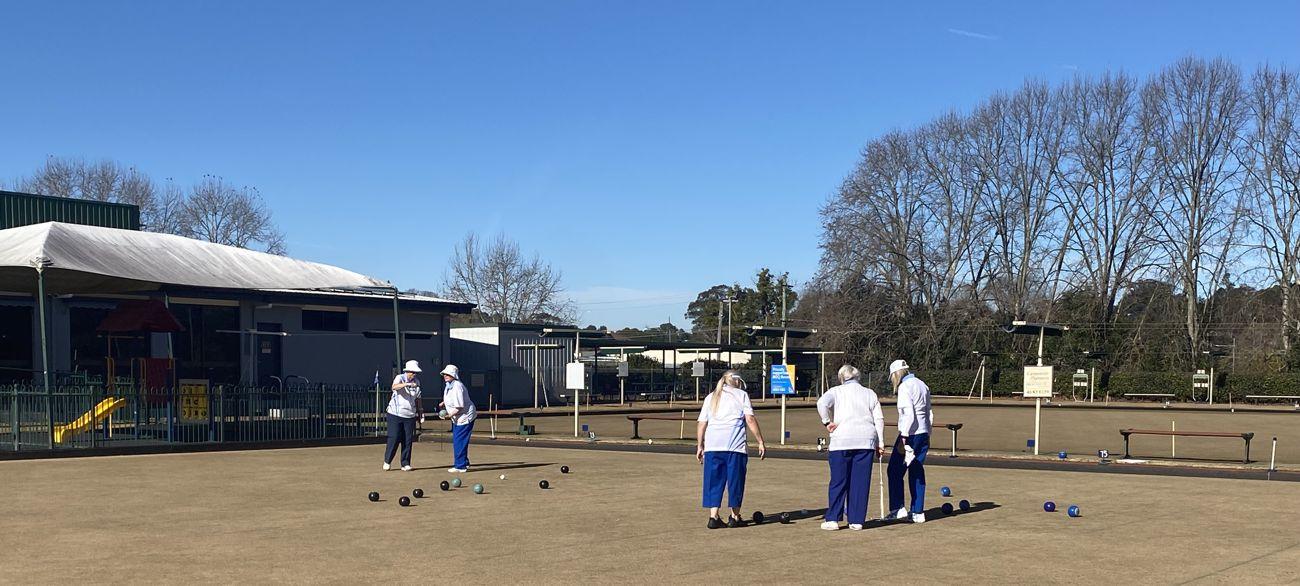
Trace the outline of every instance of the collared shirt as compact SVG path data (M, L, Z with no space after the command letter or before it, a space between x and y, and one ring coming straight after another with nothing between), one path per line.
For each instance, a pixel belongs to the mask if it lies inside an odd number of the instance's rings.
M454 425L467 425L476 419L476 408L465 385L457 378L445 384L443 403L445 408L451 416L452 421Z
M711 393L706 397L697 421L707 422L704 438L704 447L706 452L717 451L747 453L745 416L753 416L754 412L747 391L724 385L722 390Z
M856 380L850 380L827 391L817 402L817 408L824 425L833 421L838 426L830 435L829 450L874 449L884 444L883 428L884 424L883 412L876 393L871 389L863 386Z
M417 404L421 396L421 391L418 380L415 376L408 373L401 373L393 381L394 385L411 382L416 383L415 387L393 390L387 409L387 413L404 418L415 418L418 414Z
M929 387L913 374L907 374L898 386L897 409L899 414L898 427L900 435L907 437L914 435L930 433L933 416Z

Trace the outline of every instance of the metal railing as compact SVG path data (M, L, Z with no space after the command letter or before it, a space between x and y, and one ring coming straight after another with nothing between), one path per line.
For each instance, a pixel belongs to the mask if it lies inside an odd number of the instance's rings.
M48 392L39 385L0 385L0 451L54 450L184 443L236 443L368 437L387 434L382 409L390 393L387 389L325 384L294 388L229 386L142 389L119 385L110 388L96 384L63 384Z

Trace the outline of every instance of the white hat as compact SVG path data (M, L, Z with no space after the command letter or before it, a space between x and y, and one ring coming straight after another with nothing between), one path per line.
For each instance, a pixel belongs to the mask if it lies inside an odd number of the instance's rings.
M458 367L454 365L449 364L442 370L440 374L447 375L451 376L456 379L459 379L458 372Z
M422 372L422 371L417 360L410 360L406 362L403 370L407 372L411 372L418 373Z
M892 375L896 372L910 369L909 365L907 364L905 360L899 359L892 362L889 366L889 374Z

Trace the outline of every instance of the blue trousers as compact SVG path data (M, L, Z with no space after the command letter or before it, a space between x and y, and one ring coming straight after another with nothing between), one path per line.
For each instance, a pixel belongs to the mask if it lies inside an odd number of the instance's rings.
M728 497L728 507L738 508L742 505L747 467L748 455L737 452L725 451L712 451L704 453L703 474L702 506L706 508L720 507L725 486Z
M386 413L387 429L387 442L384 463L391 463L396 454L397 446L401 446L401 457L400 462L402 466L409 466L411 462L411 457L417 418L406 418Z
M454 467L461 469L468 469L470 465L468 454L468 450L472 429L473 431L474 421L470 421L467 425L452 425L452 431L454 462Z
M896 440L888 466L889 500L889 507L892 512L903 507L903 475L907 473L911 500L910 513L924 513L925 474L923 465L927 455L930 442L930 434L913 434L908 440L915 453L915 458L910 466L904 464L905 454L903 439L901 435Z
M847 519L850 524L864 524L867 516L872 470L875 450L861 449L837 450L829 452L830 480L828 488L828 506L824 520L839 522L844 515L847 502Z

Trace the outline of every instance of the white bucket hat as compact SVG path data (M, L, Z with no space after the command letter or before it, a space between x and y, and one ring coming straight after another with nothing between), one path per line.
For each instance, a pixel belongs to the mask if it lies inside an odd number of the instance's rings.
M451 376L456 379L459 379L458 372L458 367L454 365L449 364L442 370L440 374L445 375Z
M892 362L889 366L889 374L892 375L896 372L903 370L909 370L910 368L906 361L901 359L899 359Z
M422 372L422 371L417 360L410 360L406 362L403 370L407 372L411 372L418 373Z

